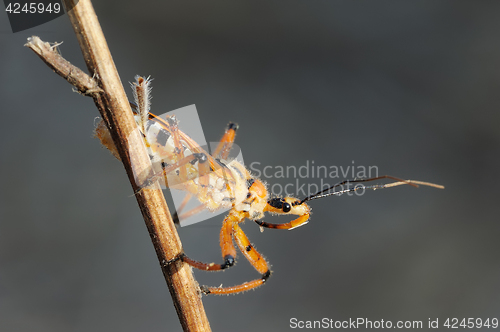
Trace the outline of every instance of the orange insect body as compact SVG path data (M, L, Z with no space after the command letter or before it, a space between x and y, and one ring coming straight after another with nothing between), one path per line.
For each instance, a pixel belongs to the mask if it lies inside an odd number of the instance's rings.
M264 182L253 177L245 167L235 159L226 162L238 127L231 122L212 156L203 150L196 142L178 128L178 123L175 117L168 117L164 120L149 112L150 104L150 80L138 76L132 85L137 112L133 115L143 138L154 168L151 180L165 179L167 187L185 191L188 196L177 210L178 214L193 195L203 205L181 214L186 218L204 209L214 211L222 208L230 210L223 222L220 235L220 245L224 262L220 264L198 262L183 254L177 258L198 269L212 271L222 270L234 265L237 251L234 242L243 255L262 276L258 279L231 287L200 287L205 294L228 294L242 292L262 285L269 277L271 273L268 263L255 249L239 226L245 219L251 219L262 227L290 230L308 223L311 212L310 208L305 202L314 199L357 190L361 188L353 188L331 193L332 189L350 182L364 182L387 178L398 181L384 185L376 185L362 188L378 189L406 184L414 186L418 184L441 188L441 186L419 181L403 180L389 176L384 176L368 179L357 179L342 182L320 192L300 200L292 197L270 198ZM119 159L119 155L106 126L102 120L96 127L95 134L104 146L111 151L113 155ZM299 217L287 223L273 224L261 221L265 213L296 215Z

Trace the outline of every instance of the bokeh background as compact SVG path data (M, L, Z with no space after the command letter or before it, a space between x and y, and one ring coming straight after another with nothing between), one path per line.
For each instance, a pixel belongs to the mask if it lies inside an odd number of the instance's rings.
M500 1L209 1L126 1L98 2L94 4L124 85L137 74L153 76L153 110L158 114L195 103L208 141L218 140L229 120L240 124L237 140L247 163L258 161L263 166L303 166L307 161L326 166L377 165L379 173L442 183L447 190L401 187L350 197L331 197L311 202L314 212L310 224L292 231L267 230L262 233L251 221L242 226L252 241L271 263L274 274L264 287L241 295L203 298L213 331L288 331L292 317L302 320L365 318L372 320L419 320L455 318L498 318L500 310L499 174L500 162ZM22 47L28 36L37 35L48 42L63 41L60 52L75 65L86 68L67 15L27 31L12 34L4 12L0 22L0 143L0 331L181 331L178 320L148 235L122 166L91 136L98 113L91 99L74 93L68 83L50 71L29 49ZM220 261L218 237L222 216L179 230L186 252L197 260ZM200 284L233 285L259 276L243 258L235 267L222 273L194 272ZM286 222L289 218L267 216L265 221ZM263 179L284 185L296 179ZM305 183L319 183L321 179L314 178Z

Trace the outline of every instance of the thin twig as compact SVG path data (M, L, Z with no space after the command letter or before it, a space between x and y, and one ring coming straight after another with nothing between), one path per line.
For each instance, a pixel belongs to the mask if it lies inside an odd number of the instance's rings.
M110 131L127 173L148 229L183 329L187 331L210 331L209 323L204 310L198 286L188 265L178 260L170 264L166 263L182 254L182 246L163 195L158 186L148 187L153 189L140 189L136 182L134 174L144 177L150 174L144 170L149 169L150 161L139 136L135 134L136 125L124 90L100 26L90 0L63 0L65 8L73 8L68 14L80 44L91 77L69 63L56 52L55 48L35 37L30 38L26 45L36 52L54 71L69 81L81 93L92 96L100 112ZM139 178L141 184L144 178Z
M99 87L96 81L80 69L72 64L61 56L57 51L56 47L63 43L52 44L42 41L38 36L32 36L24 46L28 47L36 53L49 67L75 87L78 92L84 95L98 94L104 92Z

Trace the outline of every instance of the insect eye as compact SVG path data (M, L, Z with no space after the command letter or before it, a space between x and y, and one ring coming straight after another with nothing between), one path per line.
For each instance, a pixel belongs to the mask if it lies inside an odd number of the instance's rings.
M291 209L291 207L289 203L284 203L283 206L283 212L289 212Z

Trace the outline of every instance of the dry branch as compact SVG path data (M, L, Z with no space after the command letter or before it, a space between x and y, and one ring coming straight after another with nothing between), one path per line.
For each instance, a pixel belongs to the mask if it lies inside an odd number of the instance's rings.
M136 124L133 118L129 103L90 0L71 1L64 0L65 8L73 8L68 14L78 39L91 77L72 65L58 54L54 46L43 42L37 37L29 38L26 45L34 51L58 74L67 80L82 94L92 96L111 134L129 178L150 235L182 326L185 331L210 331L210 327L202 304L198 286L193 277L190 267L179 260L171 264L165 264L182 254L182 246L163 195L158 185L140 190L133 174L141 174L145 177L151 163L139 136L134 134ZM146 179L139 178L139 183Z
M86 95L97 94L103 92L99 87L96 81L80 69L76 67L62 57L57 51L56 47L62 44L60 43L50 45L50 43L44 42L37 36L29 37L28 41L25 45L34 51L52 70L65 79L76 88L79 93Z

